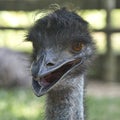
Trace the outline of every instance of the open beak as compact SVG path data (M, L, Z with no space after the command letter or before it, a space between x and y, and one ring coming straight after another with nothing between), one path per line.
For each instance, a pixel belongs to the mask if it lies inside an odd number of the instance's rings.
M45 94L46 93L56 85L63 77L75 67L81 64L82 62L82 60L80 59L73 59L75 60L70 60L66 62L62 62L64 63L58 65L57 67L53 68L47 72L43 75L40 76L36 78L33 77L32 84L32 85L35 95L39 97Z

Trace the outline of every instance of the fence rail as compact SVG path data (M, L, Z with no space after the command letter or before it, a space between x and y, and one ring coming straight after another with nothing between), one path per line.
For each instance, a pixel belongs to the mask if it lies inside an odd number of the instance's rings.
M51 3L54 4L59 4L60 6L69 5L69 6L78 8L83 9L105 9L106 7L105 1L107 0L73 0L75 1L71 0L0 0L0 11L6 10L9 11L22 11L20 10L27 11L33 11L37 9L47 9ZM115 5L117 9L120 8L120 0L113 0L115 1Z
M114 33L119 33L120 31L120 29L115 29L111 28L113 29L94 29L91 31L96 32L100 32L111 33L109 34ZM14 31L18 30L16 31L24 30L28 30L30 28L24 27L0 27L0 30L16 30Z

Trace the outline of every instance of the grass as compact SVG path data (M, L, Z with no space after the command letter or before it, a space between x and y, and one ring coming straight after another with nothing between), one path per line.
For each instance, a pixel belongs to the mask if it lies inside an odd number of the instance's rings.
M9 89L11 90L0 89L0 120L43 120L44 118L44 109L45 97L39 98L33 95L33 93L31 89ZM100 98L90 97L91 96L87 97L87 106L88 116L88 120L120 120L120 98Z
M88 117L89 119L87 120L120 120L120 106L119 108L120 104L120 100L119 96L118 98L101 98L89 97L87 101L88 107Z
M44 108L43 110L44 104L43 104L44 102L44 98L39 98L35 97L30 89L26 90L27 89L20 90L22 89L17 89L5 90L1 89L0 92L0 120L40 120L39 118L43 119Z

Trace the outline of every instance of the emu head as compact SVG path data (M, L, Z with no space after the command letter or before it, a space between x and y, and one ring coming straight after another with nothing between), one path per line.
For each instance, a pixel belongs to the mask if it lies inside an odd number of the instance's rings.
M89 35L88 29L87 22L85 21L79 16L75 13L69 11L65 9L59 9L48 15L44 17L37 20L35 24L31 28L27 36L27 40L31 41L33 45L33 63L31 68L33 79L32 83L33 89L36 95L40 96L55 88L55 86L60 84L65 82L65 77L73 73L75 74L73 75L77 75L83 72L88 61L91 57L93 53L93 45L90 34Z

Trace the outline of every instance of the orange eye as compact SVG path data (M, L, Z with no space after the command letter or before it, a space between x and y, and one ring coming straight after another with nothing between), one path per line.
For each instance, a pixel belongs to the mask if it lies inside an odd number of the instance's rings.
M73 43L72 47L72 51L73 50L77 52L79 52L81 49L82 51L82 49L84 46L84 44L80 42L75 42L77 43Z

